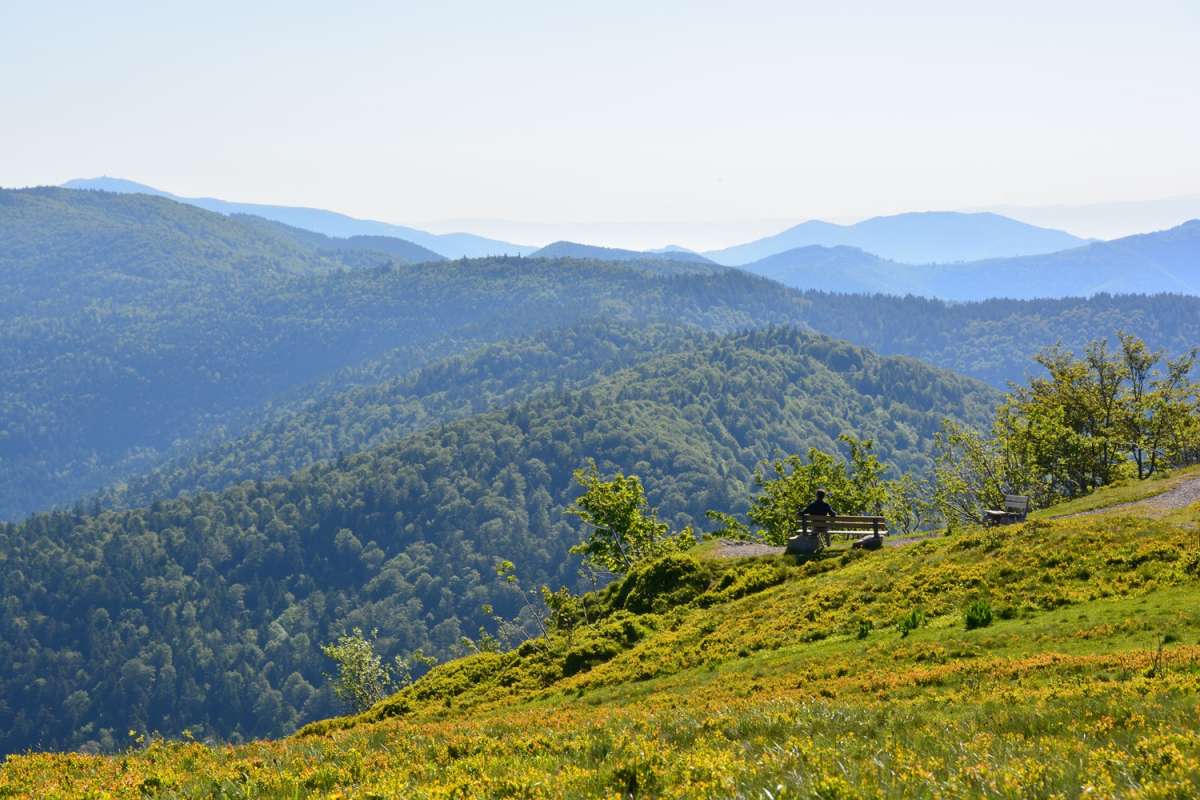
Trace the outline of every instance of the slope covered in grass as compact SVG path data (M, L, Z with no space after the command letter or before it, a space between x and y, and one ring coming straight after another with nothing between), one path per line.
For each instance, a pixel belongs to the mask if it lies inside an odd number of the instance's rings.
M834 448L842 431L876 440L880 457L908 470L923 466L942 417L984 425L997 396L983 384L906 359L888 358L789 327L702 339L691 346L647 357L586 388L544 392L503 409L410 433L365 451L316 463L288 476L254 480L128 510L36 515L18 525L0 525L0 594L6 613L0 623L0 753L35 745L112 747L131 726L176 735L186 727L221 738L279 735L335 711L321 674L328 667L317 646L353 627L378 628L388 657L419 648L444 656L488 619L483 603L513 615L520 609L520 595L494 577L496 559L516 560L530 581L582 585L569 549L582 536L577 522L563 513L578 494L571 473L594 457L602 470L641 474L651 487L651 499L674 525L703 524L706 509L744 511L756 464L779 453ZM407 399L411 417L380 399L395 425L462 403L432 369ZM341 427L336 405L309 417L300 432L285 425L260 453L289 457L291 440L316 440ZM538 380L538 353L570 378L571 353L534 347L511 352L528 361L527 377ZM507 365L504 349L482 359L444 363L443 370L519 375ZM581 339L574 354L602 368L603 336L588 355ZM505 384L478 380L478 394L505 393Z
M0 772L0 795L38 790L72 797L106 789L115 796L364 797L1081 797L1191 797L1200 787L1200 734L1196 726L1200 688L1200 544L1188 523L1108 515L975 531L867 555L843 552L799 564L781 558L711 563L677 556L644 567L587 600L587 615L509 653L482 653L436 668L420 681L361 715L311 725L292 738L231 748L163 742L119 756L33 755L10 757ZM969 631L964 624L963 608L982 599L994 612L992 624Z

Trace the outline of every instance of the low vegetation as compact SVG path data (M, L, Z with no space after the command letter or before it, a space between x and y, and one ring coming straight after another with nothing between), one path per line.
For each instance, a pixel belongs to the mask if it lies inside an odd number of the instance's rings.
M1153 520L1118 514L978 529L868 555L836 550L800 563L780 557L715 562L676 552L638 566L605 588L559 605L546 634L507 652L482 652L443 665L362 714L311 724L289 739L230 747L157 740L112 757L36 754L10 757L0 771L0 797L37 789L45 796L292 797L335 795L362 797L754 797L1063 796L1190 797L1200 788L1200 736L1194 724L1200 685L1200 560L1192 508L1190 521Z

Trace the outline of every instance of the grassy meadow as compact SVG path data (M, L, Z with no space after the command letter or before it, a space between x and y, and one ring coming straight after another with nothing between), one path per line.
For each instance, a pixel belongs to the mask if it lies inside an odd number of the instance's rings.
M783 556L724 561L678 555L650 564L575 605L547 635L505 653L481 653L437 667L421 680L362 714L311 724L290 738L235 746L149 740L115 756L32 753L10 757L0 768L0 797L356 798L607 798L1100 797L1192 798L1200 788L1200 506L1155 519L1120 512L970 531L873 553L835 551L801 564ZM1107 502L1128 500L1118 487Z

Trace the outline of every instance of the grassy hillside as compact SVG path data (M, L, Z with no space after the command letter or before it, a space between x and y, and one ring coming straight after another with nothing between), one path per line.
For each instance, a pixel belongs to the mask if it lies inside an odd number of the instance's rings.
M781 328L711 339L697 346L649 358L586 388L545 393L503 409L421 431L360 453L320 462L288 477L243 482L218 493L202 493L123 512L39 514L18 525L0 526L0 597L7 611L0 623L0 752L41 744L109 746L131 726L177 734L187 727L226 738L278 734L333 710L321 677L325 664L316 646L355 626L380 629L388 657L420 647L443 655L489 620L482 603L512 614L520 609L520 595L493 575L497 559L517 559L527 580L578 586L577 561L566 551L581 538L577 523L562 513L577 494L571 472L593 457L602 470L642 474L664 516L677 524L700 523L707 508L741 512L748 502L753 469L762 459L815 446L832 451L842 431L876 439L880 456L910 470L922 465L943 415L978 425L988 418L996 395L982 384L905 359L883 359L844 343Z
M1119 514L980 530L869 554L836 552L800 564L782 557L711 562L678 555L646 566L586 600L586 619L563 617L549 635L506 653L482 653L437 667L420 681L360 715L312 724L291 738L231 747L159 742L112 757L34 754L10 757L0 770L0 795L33 791L54 796L125 796L282 798L315 796L403 797L1192 797L1200 788L1200 736L1195 725L1200 684L1200 546L1196 507L1158 521ZM968 630L963 610L983 600L992 611L992 623Z

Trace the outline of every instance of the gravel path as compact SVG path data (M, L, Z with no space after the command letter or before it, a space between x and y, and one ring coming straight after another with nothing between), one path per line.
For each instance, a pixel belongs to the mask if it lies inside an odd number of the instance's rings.
M772 546L760 543L731 540L721 540L712 552L713 556L719 558L731 558L754 557L768 555L777 555L785 553L785 548L781 546Z
M1200 502L1200 475L1184 480L1163 493L1151 497L1087 511L1053 517L1057 519L1086 516L1125 510L1133 510L1155 514L1164 514L1189 507ZM760 543L731 540L721 540L711 554L718 558L741 558L783 554L786 548L779 546L772 546ZM926 539L937 534L918 534L910 536L887 536L884 545L888 547L902 546Z
M1200 475L1183 481L1165 492L1151 497L1087 511L1064 515L1054 518L1065 518L1092 515L1122 510L1136 510L1162 514L1185 508L1200 502Z
M734 558L755 557L769 555L779 555L785 553L785 548L781 546L774 546L753 542L746 542L731 540L721 540L712 552L712 556L718 558ZM891 547L909 544L929 538L936 534L926 534L906 537L887 536L884 540L884 547Z

